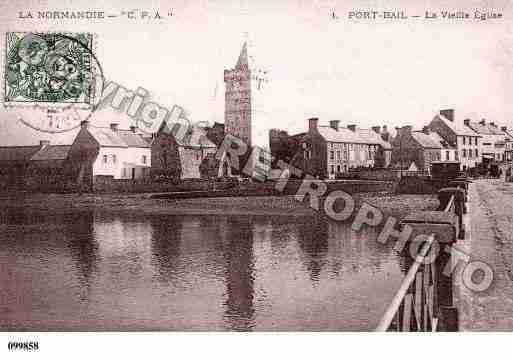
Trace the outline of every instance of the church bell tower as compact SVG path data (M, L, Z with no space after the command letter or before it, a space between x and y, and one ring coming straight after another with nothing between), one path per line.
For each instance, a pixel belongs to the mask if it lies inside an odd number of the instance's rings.
M262 103L261 104L262 92L267 81L267 72L256 68L252 55L248 53L248 44L245 42L240 53L237 63L233 69L224 70L225 94L225 134L229 134L239 138L250 146L258 146L264 148L269 148L268 139L268 135L264 124L259 123Z

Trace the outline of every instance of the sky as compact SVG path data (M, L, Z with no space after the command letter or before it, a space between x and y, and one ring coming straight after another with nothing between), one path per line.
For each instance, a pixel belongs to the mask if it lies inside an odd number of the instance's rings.
M513 88L513 8L506 0L488 1L270 1L108 1L91 0L83 1L18 1L9 4L4 0L0 5L0 31L87 31L96 34L94 50L107 79L134 90L141 86L150 92L152 100L168 108L178 104L187 110L192 121L224 122L224 93L223 70L235 66L243 41L248 40L256 65L268 72L269 81L265 86L259 100L260 119L254 130L266 133L271 128L281 128L293 133L307 130L307 118L318 117L323 125L336 118L344 125L355 123L362 127L386 125L390 128L410 124L417 128L427 124L441 108L455 108L457 120L484 118L513 128L513 102L508 100ZM427 20L422 18L403 20L353 20L347 18L348 11L367 10L404 10L407 14L424 15L424 11L460 10L469 11L489 9L504 13L504 19L483 21L469 20ZM19 19L17 13L26 11L99 10L115 14L133 9L156 11L163 14L173 11L173 16L160 21L132 20L121 17L101 20L55 20ZM18 121L16 111L0 108L0 145L36 144L40 139L49 139L55 143L71 142L73 133L54 136L32 130ZM133 121L122 113L106 108L95 113L91 120L102 126L114 121L127 128ZM5 35L0 42L4 64ZM329 17L334 10L339 19Z

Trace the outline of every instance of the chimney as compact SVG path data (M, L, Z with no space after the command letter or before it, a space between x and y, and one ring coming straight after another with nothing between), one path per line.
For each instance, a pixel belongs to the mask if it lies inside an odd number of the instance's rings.
M486 121L487 120L483 119L479 122L479 124L484 126L485 124L486 126Z
M464 125L468 127L469 125L470 127L470 119L465 119L464 121Z
M85 120L82 120L80 124L82 129L87 129L89 126L89 121Z
M317 118L310 118L309 120L308 118L309 128L309 132L317 132L318 130L318 123L319 119Z
M118 124L116 123L111 123L110 126L111 130L115 132L119 131L118 130Z
M506 127L508 126L502 126L501 129L503 132L506 132L508 128Z
M494 122L490 122L490 125L494 127L497 127Z
M337 120L331 120L330 123L330 127L335 130L338 131L339 127L339 122L341 121Z
M130 127L130 131L134 133L136 132L137 128L138 127L133 125L131 126Z
M40 140L40 147L50 146L48 145L50 145L50 141L48 140Z
M447 109L443 110L440 110L440 115L441 115L448 119L449 121L454 122L454 109Z
M430 130L428 126L423 126L422 132L427 135L431 134L430 133Z
M347 125L347 128L353 132L355 132L357 128L357 125L353 124L349 125Z
M381 134L381 126L373 126L372 129L375 133L380 134Z

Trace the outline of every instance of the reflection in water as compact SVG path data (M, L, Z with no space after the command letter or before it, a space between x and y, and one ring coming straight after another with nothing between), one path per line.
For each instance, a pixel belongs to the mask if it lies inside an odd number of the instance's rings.
M0 329L65 330L140 330L144 329L185 330L358 330L371 328L393 295L401 276L398 258L389 247L377 243L375 229L365 228L357 233L352 231L349 224L328 222L311 217L223 216L194 216L115 214L102 212L46 213L33 213L0 211L0 267L0 280L4 289L0 294Z
M323 266L327 264L326 257L328 250L328 223L323 221L310 219L312 220L299 224L297 229L299 246L304 253L304 261L310 276L310 280L314 283L318 281L322 270Z
M84 301L89 297L91 286L91 281L92 275L97 269L96 267L98 259L98 244L93 235L94 227L94 215L92 211L70 215L67 218L64 228L64 233L69 240L66 243L78 274L78 279L82 285L80 288L86 290L81 292L81 300Z
M160 217L156 216L149 219L153 229L153 236L151 244L152 248L153 260L152 262L156 268L157 274L156 276L159 281L163 283L169 283L174 279L178 266L180 254L180 245L182 236L180 234L181 229L182 229L183 217L176 216L172 217Z
M253 244L253 234L249 221L239 218L232 218L227 221L229 233L224 243L225 273L226 290L227 296L225 303L226 307L225 316L228 322L230 330L250 330L254 325L254 310L253 306L254 294L254 279Z

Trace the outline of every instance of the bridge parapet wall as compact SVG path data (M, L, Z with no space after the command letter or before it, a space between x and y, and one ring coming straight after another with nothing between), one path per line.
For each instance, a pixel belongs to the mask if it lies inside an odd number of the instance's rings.
M454 285L452 270L452 260L453 246L463 234L462 218L465 199L464 189L458 188L445 188L439 191L440 206L438 211L415 211L406 216L400 223L402 229L406 226L410 227L411 233L402 253L403 267L406 275L397 293L377 328L378 331L458 331L458 312L453 299Z

